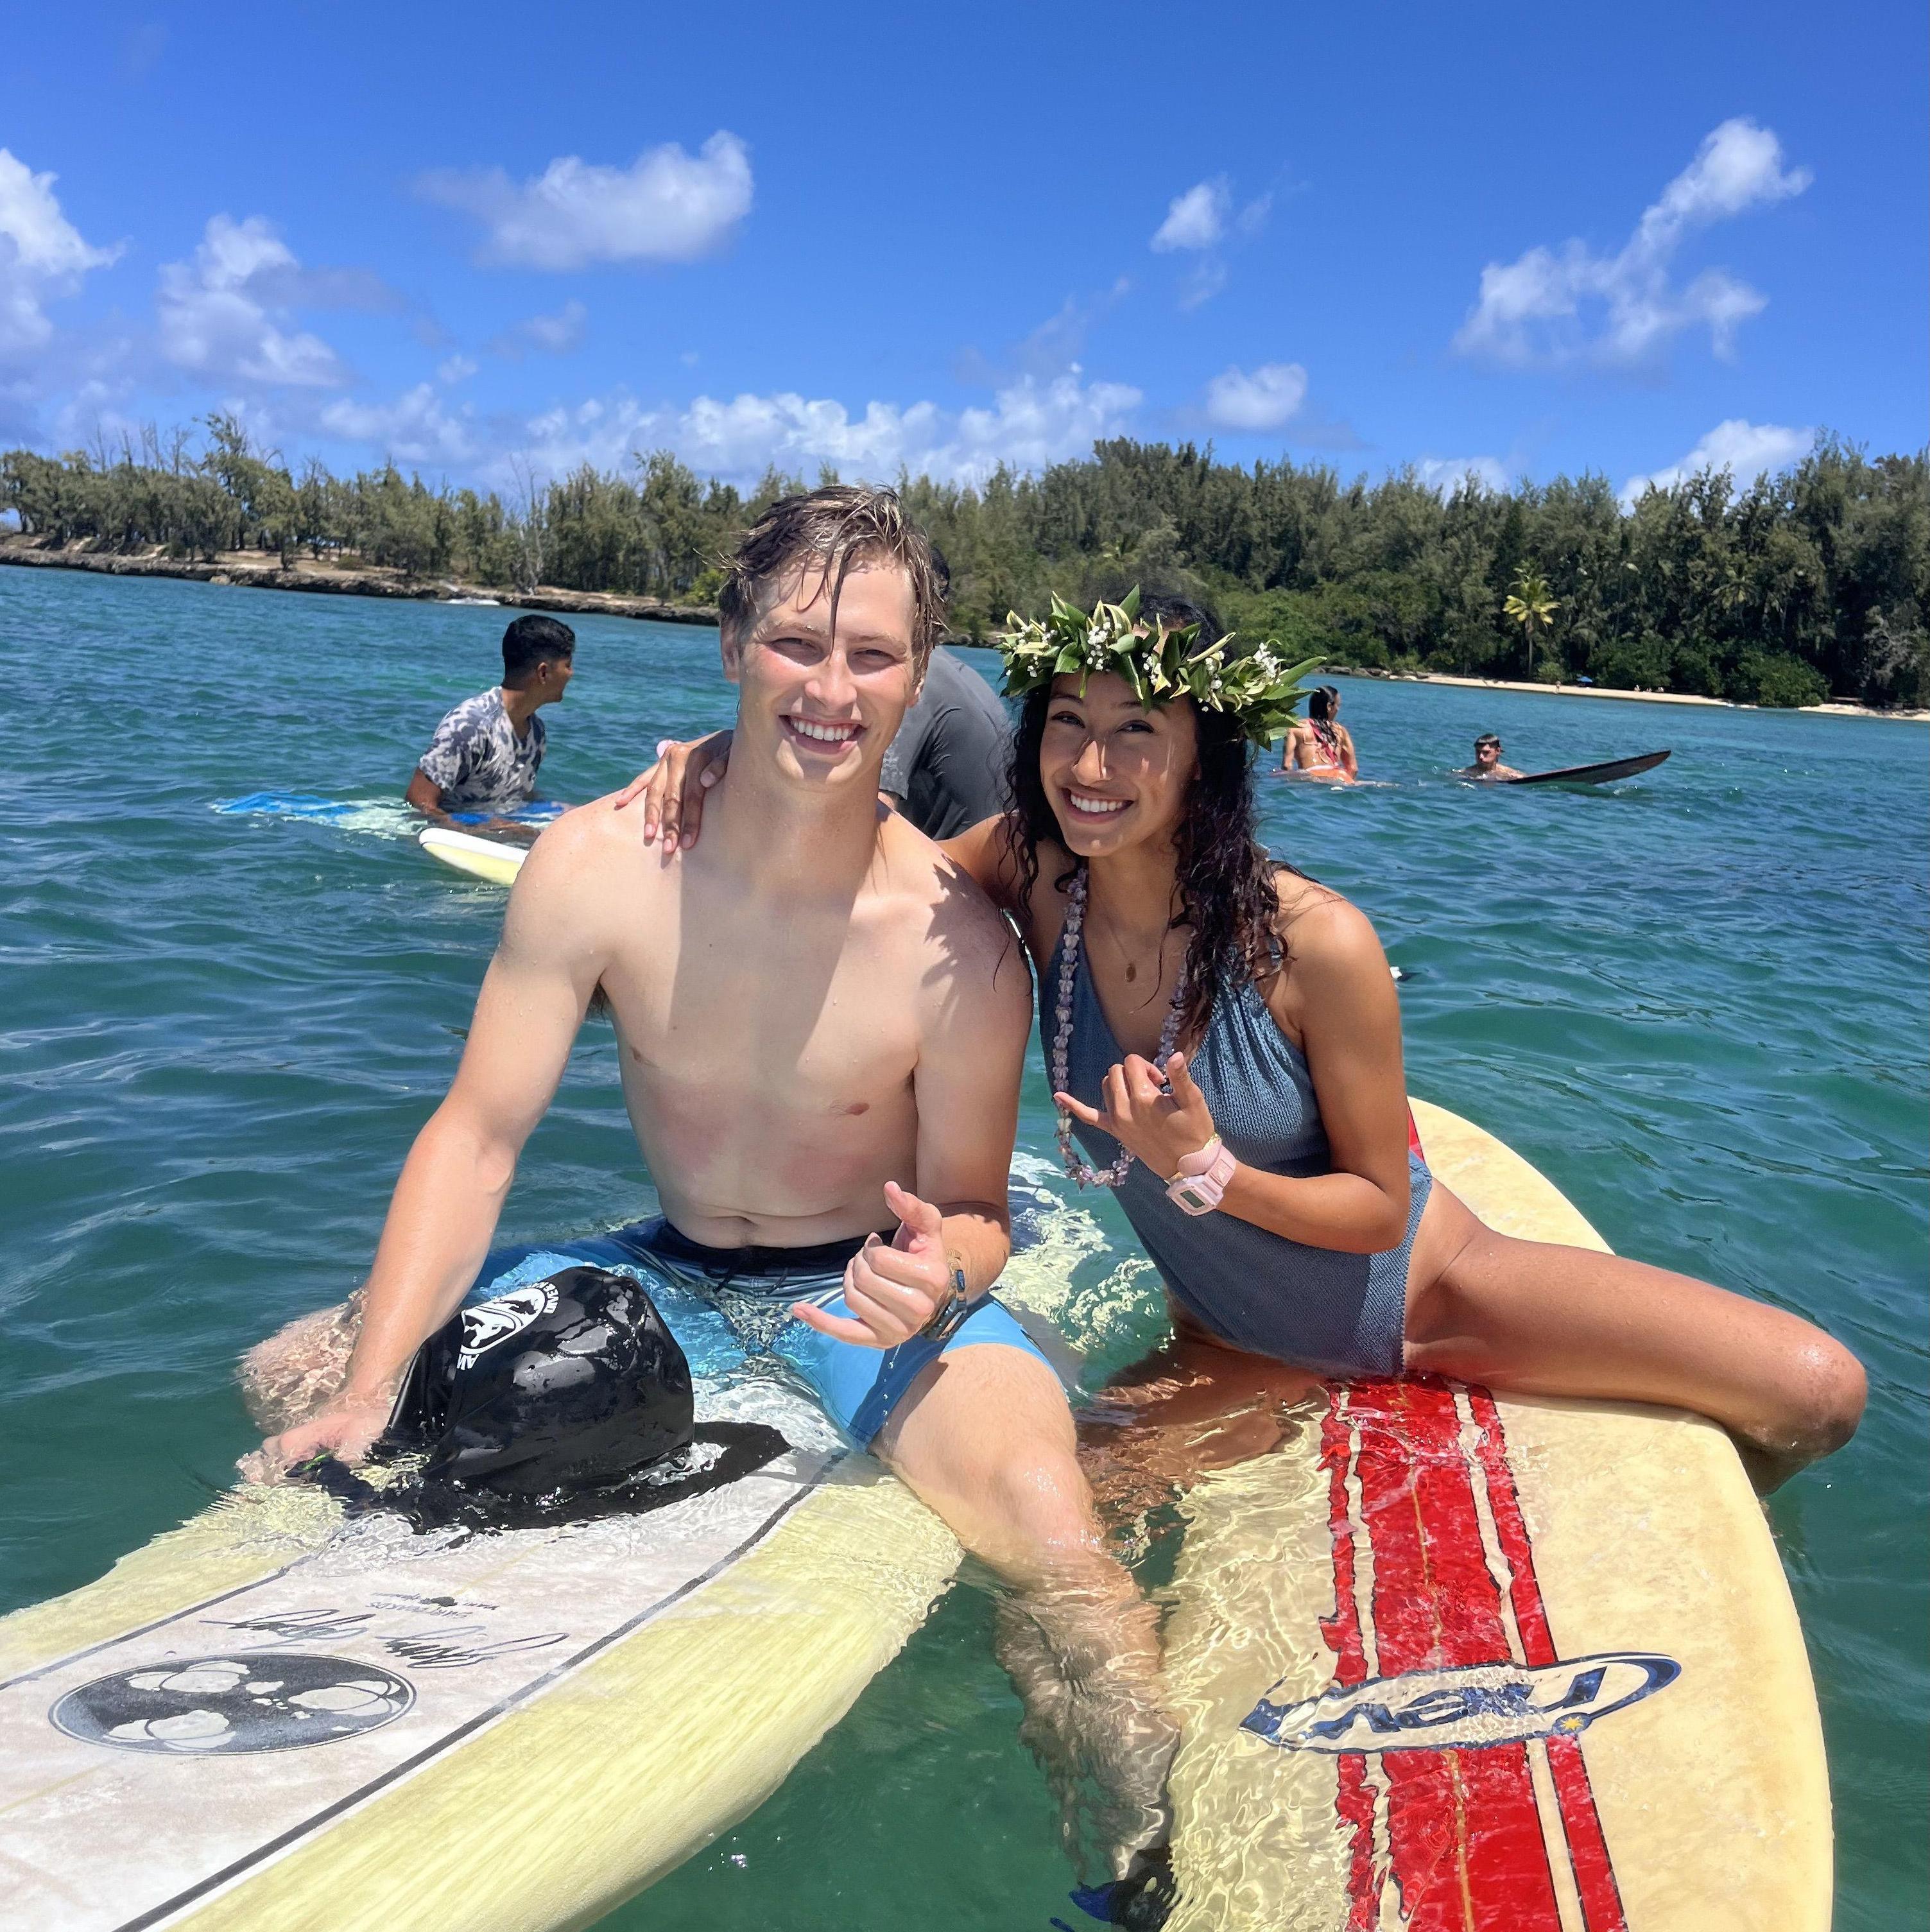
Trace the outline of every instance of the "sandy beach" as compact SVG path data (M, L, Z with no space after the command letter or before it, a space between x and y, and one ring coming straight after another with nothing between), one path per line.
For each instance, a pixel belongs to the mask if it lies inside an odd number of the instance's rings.
M1390 681L1414 682L1520 693L1728 709L1761 709L1705 696L1582 686L1496 680L1439 674L1417 674L1390 678ZM1800 708L1805 713L1916 722L1930 722L1930 711L1923 709L1882 710L1850 703L1831 702ZM1370 676L1373 674L1345 670L1334 666L1324 674L1341 676Z

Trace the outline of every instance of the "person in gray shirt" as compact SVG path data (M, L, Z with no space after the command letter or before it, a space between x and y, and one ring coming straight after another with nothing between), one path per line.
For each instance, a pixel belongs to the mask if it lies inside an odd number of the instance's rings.
M943 840L1004 811L1005 776L1013 736L1012 724L1001 702L984 679L947 647L934 650L918 698L908 712L886 754L880 777L881 790L912 824L933 840Z

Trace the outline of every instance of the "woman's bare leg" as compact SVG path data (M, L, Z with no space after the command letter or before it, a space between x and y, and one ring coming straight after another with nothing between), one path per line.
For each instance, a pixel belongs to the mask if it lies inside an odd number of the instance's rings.
M1769 1488L1848 1441L1861 1418L1867 1389L1862 1367L1847 1350L1799 1316L1691 1278L1619 1256L1508 1238L1488 1228L1437 1179L1417 1238L1408 1297L1406 1366L1514 1392L1636 1400L1688 1408L1712 1418L1738 1438L1759 1487Z

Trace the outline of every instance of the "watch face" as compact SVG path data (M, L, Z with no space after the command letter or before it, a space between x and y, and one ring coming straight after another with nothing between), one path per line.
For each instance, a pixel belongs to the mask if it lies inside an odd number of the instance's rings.
M1196 1178L1187 1178L1175 1184L1168 1190L1176 1203L1196 1214L1202 1214L1210 1210L1217 1204L1213 1196L1200 1186Z

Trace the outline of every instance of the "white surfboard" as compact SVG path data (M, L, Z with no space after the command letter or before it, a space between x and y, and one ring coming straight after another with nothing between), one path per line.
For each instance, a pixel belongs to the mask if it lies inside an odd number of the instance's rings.
M442 863L467 875L494 884L512 884L527 854L528 846L440 826L429 826L418 835L422 848Z
M135 1932L173 1926L273 1932L518 1932L591 1922L761 1803L916 1628L956 1566L958 1548L938 1522L875 1464L830 1445L815 1412L766 1386L756 1415L805 1444L754 1474L652 1514L539 1532L419 1538L391 1516L344 1525L337 1504L313 1490L244 1490L179 1532L157 1539L89 1588L0 1621L0 1924L9 1932Z

